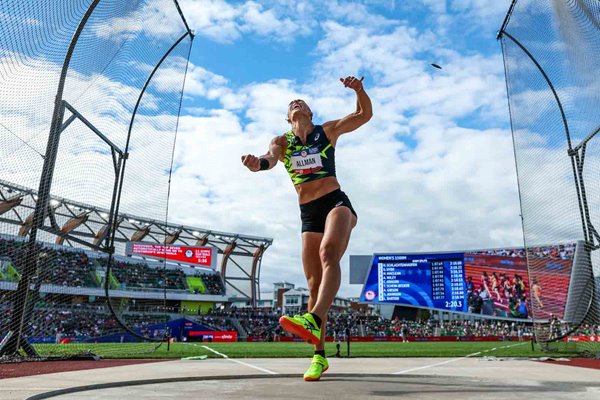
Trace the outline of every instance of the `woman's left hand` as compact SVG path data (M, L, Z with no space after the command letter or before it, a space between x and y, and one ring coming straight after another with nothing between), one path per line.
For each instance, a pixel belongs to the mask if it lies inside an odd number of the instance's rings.
M362 82L364 78L365 77L361 77L360 80L353 76L349 76L345 78L340 78L340 80L344 85L344 86L352 89L358 92L362 90L363 86Z

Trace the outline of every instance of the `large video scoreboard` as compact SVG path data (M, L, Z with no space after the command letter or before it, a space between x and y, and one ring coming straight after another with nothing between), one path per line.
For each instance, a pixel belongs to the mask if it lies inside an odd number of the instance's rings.
M465 312L504 318L527 318L546 319L554 315L560 318L564 315L567 303L572 269L574 263L576 243L529 248L529 269L525 250L521 248L480 250L462 252L430 253L402 253L373 254L360 298L362 303L387 303L458 312Z
M374 301L386 303L398 303L457 311L466 311L464 267L464 253L443 253L441 254L415 254L411 255L391 254L378 254L374 255L371 269L361 297L361 301Z

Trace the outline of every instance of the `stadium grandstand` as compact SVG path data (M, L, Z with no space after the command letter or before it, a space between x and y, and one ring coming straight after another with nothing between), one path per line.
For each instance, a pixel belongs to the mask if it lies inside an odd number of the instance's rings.
M39 273L30 283L39 286L39 295L30 313L28 335L34 343L114 342L135 341L134 337L119 328L119 319L143 337L161 340L168 333L176 341L213 340L221 332L240 341L294 341L292 337L281 330L278 321L280 315L307 311L309 292L288 282L275 282L271 302L261 301L259 280L262 255L272 243L272 239L214 231L196 227L172 224L124 213L118 215L111 267L104 243L109 210L59 197L51 197L48 222L38 234ZM375 307L362 307L355 302L337 297L327 322L327 336L330 341L528 340L533 337L532 321L496 320L470 315L424 313L397 306L392 314ZM0 327L7 332L14 308L9 300L23 274L19 260L25 257L27 238L38 196L35 191L6 181L0 181L0 218L5 231L17 234L0 234ZM513 297L522 288L525 298L531 297L529 284L520 282L520 276L486 274L487 267L471 266L474 287L484 286L495 310L488 317L508 317L514 308ZM200 267L186 262L162 259L132 251L132 243L212 248L219 257ZM549 336L558 337L564 335L594 337L600 335L600 326L585 324L573 331L567 321L551 320ZM538 258L567 261L574 257L574 244L539 249ZM470 251L470 256L501 257L514 260L525 257L522 249ZM112 300L106 301L107 287ZM114 304L119 304L116 318ZM506 290L493 290L501 286Z
M86 345L47 349L35 345L49 340L68 343L135 340L141 344L132 353L151 351L170 335L179 337L184 325L202 333L207 327L188 320L180 326L182 311L195 314L234 301L255 307L259 296L260 268L263 254L272 243L272 239L219 231L171 222L168 209L175 143L190 52L194 36L177 1L155 3L144 1L92 1L77 1L67 10L60 2L3 3L1 15L12 15L2 23L0 73L0 128L2 132L0 178L0 303L5 312L0 322L0 356L36 358L50 354L70 355L91 349ZM157 32L133 29L156 17L169 20L169 29ZM36 88L32 93L23 88L27 83ZM19 102L26 92L29 105ZM42 70L45 74L41 80L36 80Z
M184 292L193 294L222 296L218 301L223 301L225 297L225 289L218 273L210 272L200 272L194 268L181 265L177 266L169 266L164 277L158 273L159 264L146 261L140 261L132 260L127 257L119 257L113 266L111 273L108 277L110 287L124 291L150 291L166 286L167 290L174 293L179 292ZM98 289L102 288L107 277L101 275L107 265L107 256L101 253L51 244L41 244L41 250L49 260L56 260L53 264L47 266L47 272L40 277L42 285L51 286L55 281L60 288L81 288ZM20 237L0 236L0 255L2 262L0 277L5 285L3 289L9 290L20 280L21 272L17 261L23 254L24 242ZM53 288L47 287L48 294Z
M190 226L168 224L138 216L122 214L118 216L114 255L111 262L104 246L108 210L61 198L52 198L50 222L37 236L38 274L29 282L39 289L36 301L29 313L28 335L32 343L57 343L135 341L134 337L120 327L117 317L138 335L160 341L168 332L177 340L193 340L188 332L220 332L244 332L237 321L213 313L215 309L228 306L231 302L251 306L258 300L260 267L263 253L272 243L272 239L209 230ZM18 234L0 233L0 329L4 334L9 330L14 309L11 299L23 274L22 260L26 257L28 234L37 197L36 192L9 182L0 181L0 212L3 231ZM132 251L132 243L190 248L211 249L211 255L205 265ZM159 241L167 233L167 240ZM115 317L115 304L119 309Z
M327 337L329 341L405 341L409 342L444 341L485 341L489 340L512 341L532 340L534 333L531 321L502 320L467 317L455 314L442 315L430 314L421 319L410 319L397 316L388 318L371 308L364 310L349 308L342 311L332 311L328 317L327 326ZM266 308L240 308L232 307L226 310L212 310L206 317L218 322L217 326L232 326L236 328L239 340L252 341L297 341L279 327L278 320L282 312ZM580 326L572 336L598 337L600 333L600 325L588 325ZM556 321L554 329L557 336L572 330L568 323Z
M158 238L168 233L166 244L188 246L211 247L221 256L217 275L209 268L201 268L202 273L183 263L172 263L167 267L171 274L165 282L169 290L181 290L198 294L228 294L231 298L254 305L260 292L259 280L261 260L265 250L272 244L272 239L217 231L182 225L170 224L137 216L120 214L117 219L117 231L115 243L115 253L124 255L117 258L113 269L115 275L110 277L113 287L141 288L142 282L149 288L161 287L154 272L159 265L143 256L133 258L124 256L127 242L164 243ZM55 282L61 278L67 283L62 286L75 286L100 287L101 281L95 267L105 267L107 258L102 254L109 211L63 198L52 198L50 224L40 235L40 242L47 254L59 254L52 276L45 277ZM0 218L2 223L16 228L18 236L4 235L0 237L1 258L17 258L30 228L37 198L35 191L0 179ZM14 265L5 260L7 273L14 279Z

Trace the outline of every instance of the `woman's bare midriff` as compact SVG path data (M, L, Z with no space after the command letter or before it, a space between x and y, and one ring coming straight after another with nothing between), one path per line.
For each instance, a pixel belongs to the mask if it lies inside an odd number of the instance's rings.
M317 199L335 190L341 188L335 176L331 176L323 178L317 180L297 185L294 186L298 194L299 204L304 204Z

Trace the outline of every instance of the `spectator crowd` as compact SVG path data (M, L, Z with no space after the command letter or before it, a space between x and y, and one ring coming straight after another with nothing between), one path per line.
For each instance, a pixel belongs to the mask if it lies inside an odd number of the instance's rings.
M381 316L355 311L350 312L330 312L327 321L327 336L332 337L336 340L344 338L349 334L353 336L373 336L382 337L387 336L416 337L451 336L505 336L523 337L533 335L533 329L531 323L501 320L465 320L443 321L431 319L421 322L404 320L399 318L387 319ZM270 310L232 307L231 309L223 311L214 311L209 315L238 320L245 332L240 332L241 336L259 337L266 341L276 341L281 337L287 335L280 327L278 321L282 314Z
M225 289L223 284L223 280L221 278L219 274L212 273L210 274L197 272L194 276L202 278L206 289L206 293L211 294L225 294Z
M45 246L39 245L38 258L33 283L48 284L76 288L88 287L97 288L103 285L100 275L104 276L108 266L108 258L103 254L92 257L82 250L61 248L56 246ZM109 272L114 278L119 289L152 290L150 289L187 290L186 273L180 268L164 268L160 266L151 266L145 262L137 260L126 261L114 258ZM19 274L23 272L23 261L26 255L26 242L0 237L0 259L7 260ZM195 276L200 277L203 281L207 289L205 293L219 295L225 292L223 283L219 273L203 273L195 272Z
M466 295L468 312L473 314L526 319L529 315L528 294L529 289L528 285L521 275L517 274L510 276L506 273L502 272L491 272L483 271L480 277L474 279L473 276L468 276L466 280Z
M27 332L29 337L56 337L57 343L62 338L70 338L91 340L102 336L114 334L118 332L124 333L124 330L105 304L94 305L90 304L50 305L39 304L34 310L31 318L28 322ZM169 320L165 314L157 313L148 313L129 312L120 314L120 319L131 329L140 334L151 337L155 337L155 331L148 329L152 325L164 323ZM2 315L0 319L0 328L6 332L12 315L13 308L4 303L0 308Z
M345 341L347 336L380 337L400 337L405 341L413 337L441 337L445 336L468 337L515 337L526 339L533 336L534 329L531 323L511 320L477 319L459 320L441 320L430 318L423 321L416 321L397 318L389 319L369 313L356 311L330 312L327 321L327 335L337 341ZM66 337L78 339L93 340L102 336L126 333L105 303L60 305L39 302L33 312L33 316L28 323L28 336L41 337L56 337L57 342ZM210 310L205 314L194 316L185 315L197 323L218 331L237 331L240 338L252 337L264 341L278 341L289 334L282 331L278 322L281 313L267 309L230 307L222 310ZM166 324L170 319L180 318L184 315L173 313L179 310L162 307L140 308L127 306L116 311L120 320L133 330L147 337L161 337L164 331L155 327ZM573 335L600 336L600 325L583 324L572 333L572 328L566 323L553 316L544 326L539 327L538 335L545 330L548 339L557 339L569 334ZM6 302L0 302L0 330L7 331L13 308Z
M538 258L561 259L573 259L574 257L576 245L574 242L569 244L564 244L553 246L534 247L527 249L530 256ZM509 257L517 257L524 258L528 255L524 249L493 249L489 250L470 252L470 254L474 254L491 255Z

